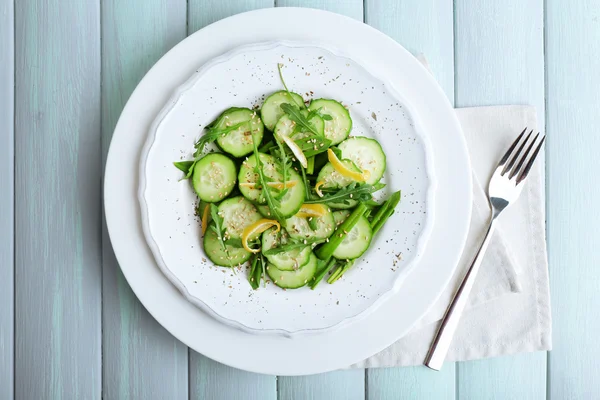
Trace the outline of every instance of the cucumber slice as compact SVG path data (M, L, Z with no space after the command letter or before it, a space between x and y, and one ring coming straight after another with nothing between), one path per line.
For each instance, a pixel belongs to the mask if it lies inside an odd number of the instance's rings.
M226 245L226 252L221 246L221 244L214 230L214 222L211 222L204 236L203 242L204 250L208 258L215 264L219 266L232 267L237 266L247 261L250 257L251 253L242 248Z
M236 167L233 161L228 157L220 153L210 153L205 156L195 165L192 180L192 185L196 193L200 199L206 202L217 202L228 196L235 186L237 175Z
M303 97L298 94L292 92L293 101L285 90L272 93L264 102L260 111L262 120L267 129L273 131L278 121L284 114L284 113L280 106L285 103L293 104L294 101L297 106L302 106L304 103Z
M245 108L230 108L221 114L210 126L219 129L224 129L237 124L247 122L238 128L223 135L217 139L217 143L221 149L235 157L241 157L253 152L253 138L257 144L261 142L263 137L264 126L260 118L255 111Z
M295 216L290 217L283 222L284 226L291 238L300 240L309 239L326 239L335 231L335 224L332 212L328 209L325 215L321 217L312 217L313 226L317 229L312 229L307 219L308 218L302 218Z
M275 254L265 255L271 264L272 264L278 269L284 271L291 271L296 270L308 263L310 255L312 253L310 245ZM263 233L262 238L262 249L263 253L278 246L289 243L289 235L283 230L277 232L275 228L271 228Z
M351 178L344 177L338 172L334 168L332 164L329 161L319 172L317 178L317 182L324 182L322 188L333 188L335 189L344 187L354 182ZM348 160L342 160L343 164L350 169L356 170L354 163Z
M335 170L332 164L328 162L320 171L317 177L317 182L325 182L322 187L325 188L331 188L336 189L344 187L355 181L351 179L343 176ZM327 205L332 208L337 209L347 209L355 207L357 203L355 200L349 200L346 202L328 202ZM348 168L356 169L354 163L348 160L341 160Z
M369 221L366 217L362 216L357 223L346 235L343 241L334 251L333 256L338 259L352 259L360 257L365 252L369 246L372 238L372 232Z
M337 211L333 212L334 221L335 221L336 228L347 219L347 218L350 214L350 211L344 210L340 210L342 211Z
M317 268L317 257L311 252L309 256L309 261L302 267L297 270L289 271L283 271L277 268L272 264L268 264L267 268L267 272L274 284L282 288L291 289L299 288L306 285L314 276Z
M295 140L301 139L307 137L314 136L314 133L307 131L301 130L294 133L296 126L296 122L290 119L287 115L283 115L278 121L275 127L274 132L276 138L280 138L286 136L293 138ZM316 115L308 121L311 123L314 128L318 131L320 135L324 135L324 126L325 128L324 120L320 116ZM309 111L303 111L304 114L307 115Z
M342 104L334 100L326 99L318 99L312 101L309 107L310 110L320 110L320 114L332 116L332 119L325 121L325 137L332 141L332 145L340 143L347 138L352 128L352 120L348 111Z
M256 161L254 153L242 162L238 176L240 191L244 197L253 202L260 204L265 204L266 200L263 195L261 186L259 184L259 175L255 171ZM274 181L278 181L281 177L277 170L274 157L264 153L258 153L263 167L263 173L267 179L268 178Z
M342 158L352 160L362 171L366 170L370 172L369 178L365 183L374 184L382 178L386 168L386 157L381 146L376 140L365 137L352 137L341 143L338 147L342 154Z
M241 239L244 229L249 226L262 219L262 215L257 211L253 204L240 195L223 201L218 208L218 213L223 219L223 227L225 239ZM251 237L250 240L257 239Z
M272 219L272 213L270 212L270 208L266 205L255 205L256 208L261 215L266 218Z
M266 204L266 199L263 193L263 188L258 184L259 180L258 174L254 170L256 163L256 159L253 154L243 162L238 176L240 191L244 197L253 202L260 204ZM294 187L288 188L287 192L281 200L278 210L284 218L292 216L298 212L305 199L305 191L304 184L299 174L292 169L289 169L288 181L293 181L297 182ZM263 172L265 176L275 182L282 182L282 175L278 172L275 159L271 156L263 153L259 153L263 168ZM274 189L270 189L272 194L276 196L278 192ZM255 186L249 186L246 184L252 184Z

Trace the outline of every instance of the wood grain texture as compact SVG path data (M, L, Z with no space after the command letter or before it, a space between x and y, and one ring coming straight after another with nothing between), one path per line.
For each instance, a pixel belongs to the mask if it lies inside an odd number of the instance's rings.
M452 103L454 99L454 75L453 0L432 0L399 2L394 0L365 0L365 22L386 34L398 42L415 56L421 55L425 57L434 76Z
M275 0L188 0L188 35L212 23L224 18L240 13L257 9L273 7Z
M367 370L367 400L406 399L420 399L427 400L431 399L440 400L455 400L455 363L447 363L441 371L437 372L422 366L393 368L371 369Z
M459 400L477 400L481 399L498 400L512 399L519 400L530 399L537 400L546 398L546 370L544 360L545 353L527 353L486 360L479 360L459 363L458 382L457 391Z
M544 49L543 26L543 0L510 0L499 2L492 0L474 2L466 0L455 0L455 102L457 106L493 105L498 104L530 104L537 107L539 131L544 130ZM546 393L546 353L531 354L481 361L474 363L459 363L457 373L459 399L512 399L543 399Z
M415 2L399 2L392 0L367 0L365 4L365 22L390 36L412 53L425 57L434 76L452 103L454 102L454 82L453 7L452 0L431 0ZM455 399L455 363L448 363L441 372L434 372L424 367L392 368L386 369L371 369L367 371L367 393L369 400L381 400L393 398L428 399Z
M361 369L338 371L324 374L300 377L278 377L278 400L312 399L317 400L324 399L365 399L365 370ZM277 0L276 5L283 7L305 7L322 9L345 15L361 21L364 13L362 0L312 0L308 1L300 0Z
M365 399L365 370L361 369L354 369L350 370L338 371L315 375L296 377L278 377L278 400L329 400L333 399L356 400L361 400Z
M71 2L40 0L20 0L15 3L16 72L15 103L15 303L15 397L19 399L73 398L101 399L101 233L100 80L100 10L98 1Z
M222 399L273 400L277 398L276 379L274 376L262 375L235 369L212 360L199 354L194 352L190 348L190 399L215 400Z
M129 287L117 263L104 224L103 231L103 387L105 399L188 399L188 369L187 348L160 326L144 308ZM137 84L152 65L173 46L186 36L186 0L140 0L134 1L104 0L102 6L102 127L103 159L105 159L114 128L124 105Z
M547 130L548 134L547 147L548 241L552 306L553 310L553 350L549 356L549 398L554 399L591 399L600 397L600 381L598 377L598 360L600 356L600 343L597 337L600 324L597 314L600 303L600 256L596 250L600 237L600 217L597 206L600 190L597 155L600 142L597 128L600 124L600 75L600 0L584 0L567 4L554 0L547 0L546 11Z
M8 399L13 398L14 390L14 285L14 4L13 0L0 0L0 399Z
M189 354L189 377L190 399L235 399L241 396L245 399L267 400L276 398L277 385L275 376L271 376L251 373L239 370L220 364L197 353L190 349ZM213 22L241 12L273 6L273 0L234 0L230 1L212 0L188 0L188 35Z
M344 15L362 21L364 16L363 4L363 0L295 0L276 0L275 3L277 7L301 7L321 9Z

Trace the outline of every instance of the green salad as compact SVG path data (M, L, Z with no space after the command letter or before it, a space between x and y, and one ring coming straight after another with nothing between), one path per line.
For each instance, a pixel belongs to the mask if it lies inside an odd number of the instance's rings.
M392 214L400 199L400 192L394 193L381 203L374 201L373 194L386 186L380 182L386 168L386 155L377 140L365 137L351 137L352 121L349 110L337 100L317 99L305 102L301 95L288 90L282 76L280 63L278 67L284 89L268 96L259 110L235 107L223 111L206 129L194 146L193 160L173 163L190 182L199 199L198 208L203 236L203 244L206 255L215 265L233 268L249 262L248 281L254 290L270 281L283 289L294 289L308 285L313 289L328 275L327 282L333 285L370 246L373 237ZM206 144L215 143L220 151L205 152Z

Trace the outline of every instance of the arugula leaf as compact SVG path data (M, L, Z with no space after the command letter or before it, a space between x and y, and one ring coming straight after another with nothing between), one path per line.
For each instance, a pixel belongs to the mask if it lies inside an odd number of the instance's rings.
M193 154L194 160L174 162L175 167L176 167L185 173L183 180L188 179L192 176L194 168L197 162L203 157L202 153L206 145L215 141L221 136L235 130L248 123L250 121L246 121L221 129L215 127L223 117L221 117L210 124L205 133L194 145L195 150Z
M272 196L272 195L267 184L269 181L265 176L262 168L263 166L257 147L256 143L252 135L253 151L256 161L256 166L254 170L258 174L259 178L259 182L262 187L262 194L266 199L268 205L276 220L284 220L278 208L280 204L278 200Z
M250 265L250 272L248 276L248 279L249 283L254 290L258 289L258 288L260 284L261 275L258 264L259 258L260 256L257 254L252 257Z
M175 167L179 169L187 176L191 167L195 165L195 162L193 161L178 161L180 162L175 162L173 163Z
M386 184L378 183L374 185L364 184L359 185L355 181L351 184L334 192L328 193L330 191L326 189L322 189L322 193L326 193L323 197L311 199L307 199L305 203L311 204L331 202L349 204L351 200L356 200L360 202L366 202L372 200L372 193L373 193L383 188Z
M244 125L249 123L251 121L245 121L223 128L218 128L215 126L207 128L206 132L194 145L195 149L196 149L193 155L195 159L200 156L206 144L211 143L215 141L221 136L238 129Z
M307 115L307 119L310 120L315 116L317 116L321 117L324 121L329 121L334 119L330 116L331 115L321 113L321 109L323 108L320 108L316 109L310 110L309 114Z
M283 65L282 63L278 63L278 71L280 79L285 90L287 92L288 96L292 101L295 104L300 108L306 108L306 106L304 103L300 104L297 103L294 97L293 97L286 84L283 77L282 70Z
M295 142L300 148L307 158L311 157L318 154L325 152L329 148L331 144L331 140L327 139L323 137L313 137L309 138L306 138L295 140Z
M277 164L277 171L282 175L282 179L283 189L279 192L277 196L277 200L281 200L289 190L285 187L289 177L289 170L292 166L292 163L285 148L282 142L276 141L277 149L273 149L272 152L276 160Z
M314 127L300 109L290 104L286 103L282 103L280 106L284 113L293 121L306 132L309 132L313 134L318 137L322 136L320 132Z
M214 203L210 203L210 211L212 219L215 223L215 224L211 226L216 234L222 248L227 253L227 249L224 237L223 228L223 219L218 213L218 207Z
M309 183L306 176L306 172L304 168L300 165L301 172L304 185L305 189L305 202L311 199L312 197L310 192L310 188Z

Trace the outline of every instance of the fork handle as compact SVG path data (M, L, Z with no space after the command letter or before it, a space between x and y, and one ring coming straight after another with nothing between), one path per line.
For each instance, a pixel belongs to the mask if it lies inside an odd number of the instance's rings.
M426 366L434 370L440 370L446 357L449 348L471 291L484 256L495 228L495 218L491 218L486 235L456 293L445 313L435 337L424 362Z

